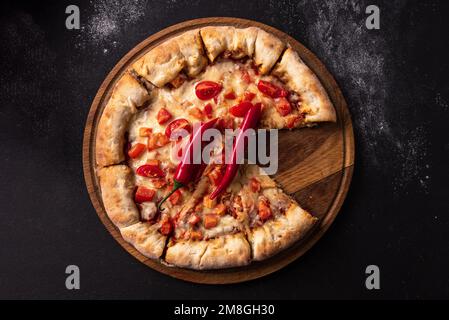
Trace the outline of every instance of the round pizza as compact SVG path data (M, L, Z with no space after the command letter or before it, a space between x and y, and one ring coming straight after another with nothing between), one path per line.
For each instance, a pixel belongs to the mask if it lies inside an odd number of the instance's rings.
M305 210L256 164L237 165L223 161L224 143L216 143L210 151L211 156L209 163L189 164L183 163L193 140L202 134L201 128L213 128L224 134L225 130L251 127L257 129L292 129L317 125L321 122L336 122L336 114L329 97L318 79L289 45L273 35L259 28L237 28L229 26L211 26L189 31L161 43L139 58L118 80L100 118L96 133L95 157L104 208L109 218L120 231L122 237L144 255L170 265L186 268L203 270L243 266L271 257L304 237L318 220Z

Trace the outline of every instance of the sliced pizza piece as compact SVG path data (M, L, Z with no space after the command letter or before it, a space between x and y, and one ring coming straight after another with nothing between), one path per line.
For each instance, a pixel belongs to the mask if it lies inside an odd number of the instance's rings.
M121 234L125 241L129 242L131 244L140 252L144 255L149 258L156 259L160 258L163 253L166 243L167 237L160 233L160 223L152 224L148 222L139 222L120 229Z
M315 223L317 219L301 208L297 202L283 192L270 177L266 175L255 165L249 165L242 168L244 172L239 180L242 186L241 190L236 195L240 202L235 205L237 208L236 213L242 217L241 219L247 221L247 234L252 250L252 258L257 261L265 259L283 250L305 236Z
M137 108L145 104L150 98L146 89L133 77L129 73L125 73L116 84L111 97L106 106L100 119L96 136L96 164L101 167L120 163L125 160L124 150L125 136L129 123L133 115L137 112Z
M243 233L237 233L235 234L225 235L207 240L185 240L177 241L172 239L169 243L165 257L165 261L169 263L180 267L203 270L206 269L218 269L242 266L249 264L251 256L250 247Z
M111 221L118 227L125 227L139 222L139 212L133 199L134 187L134 178L131 169L125 165L115 165L99 169L98 173L104 206L107 214Z
M299 94L300 98L300 112L304 114L306 123L312 123L328 121L336 122L336 112L325 90L317 77L300 58L298 54L290 47L284 53L280 61L273 70L272 74L280 78L286 85L289 89Z

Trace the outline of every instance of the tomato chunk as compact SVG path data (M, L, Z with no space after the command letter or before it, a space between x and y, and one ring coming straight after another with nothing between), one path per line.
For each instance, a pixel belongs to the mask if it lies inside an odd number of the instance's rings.
M135 202L140 203L151 201L152 201L155 194L155 191L151 189L147 188L143 186L138 186L134 199L135 199Z
M244 101L251 101L255 98L256 94L252 92L248 91L247 90L244 94Z
M229 91L231 92L227 92L224 96L225 99L232 100L236 99L236 95L234 91Z
M204 113L207 117L207 118L211 119L212 118L213 110L212 105L209 103L204 106L203 114Z
M168 236L169 235L173 232L174 227L173 226L173 222L169 219L167 219L163 221L160 228L160 232L164 235Z
M147 146L149 151L151 151L167 145L170 141L164 134L160 133L155 133L157 134L151 134L151 135L148 139Z
M197 107L192 107L194 108L189 109L188 114L199 120L204 120L204 115L202 111L202 110Z
M136 173L141 176L145 177L156 178L160 178L165 176L165 172L160 168L158 166L147 164L146 164L137 168Z
M152 129L150 128L143 127L139 128L139 136L144 137L149 137L152 133Z
M219 220L219 216L215 214L206 214L204 217L204 227L207 229L209 229L217 226Z
M207 100L212 99L218 95L221 91L222 89L222 85L218 83L211 81L203 81L198 83L195 87L195 92L197 97L201 100Z
M271 83L267 81L261 80L260 79L257 86L259 91L272 98L286 97L288 95L288 91Z
M272 217L272 212L267 199L260 199L258 205L258 214L261 220L264 221L265 221Z
M181 118L173 121L168 125L165 131L165 135L171 140L179 140L192 132L192 128L188 120Z
M180 191L181 190L177 190L169 197L169 201L170 201L172 205L175 205L179 204L181 199L182 195Z
M285 98L283 97L281 98L280 98L275 101L275 106L280 115L285 116L291 113L292 110L290 102Z
M218 204L215 208L215 210L214 210L216 214L220 215L220 216L225 214L226 213L226 209L227 209L226 205L222 203Z
M252 81L251 77L248 71L246 70L242 70L242 79L245 83L250 84Z
M133 159L139 157L144 151L146 146L145 145L141 143L138 143L133 146L132 146L128 152L128 156Z
M201 240L203 239L203 235L201 231L197 230L191 230L190 233L190 239L193 240Z
M236 117L244 117L248 111L250 109L254 106L253 105L251 102L247 101L243 101L238 104L230 108L230 110L229 110L232 115Z
M157 115L157 119L158 123L162 125L172 118L172 116L167 109L163 108L161 108L158 113Z

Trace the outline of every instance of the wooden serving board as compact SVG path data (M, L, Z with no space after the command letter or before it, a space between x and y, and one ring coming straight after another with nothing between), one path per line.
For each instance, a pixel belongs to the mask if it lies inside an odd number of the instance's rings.
M305 253L327 230L335 218L346 196L352 176L354 161L354 140L351 118L344 98L335 80L315 55L297 41L286 34L274 28L258 22L235 18L216 17L192 20L174 25L152 35L135 47L119 61L106 78L100 87L91 106L85 128L83 146L83 166L86 184L92 202L100 219L115 239L132 255L146 265L158 271L176 278L198 283L221 284L242 282L258 278L279 270ZM123 240L118 230L108 218L104 209L95 172L95 137L97 125L104 107L116 82L124 71L128 69L133 62L153 47L170 38L188 30L211 25L231 25L237 27L255 26L270 32L292 46L319 78L327 91L337 111L338 122L334 124L328 123L311 128L279 132L279 171L274 177L283 189L297 199L301 206L320 219L318 224L305 238L279 254L262 262L253 262L249 266L230 269L207 271L196 271L168 266L144 256Z

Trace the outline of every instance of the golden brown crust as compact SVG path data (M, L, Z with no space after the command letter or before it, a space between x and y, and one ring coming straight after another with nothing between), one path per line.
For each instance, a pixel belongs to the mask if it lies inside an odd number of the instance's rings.
M147 222L139 222L126 227L120 229L121 234L124 239L131 244L140 252L147 257L154 259L158 259L162 254L165 247L166 240L166 236L164 236L158 231L159 225L155 224L151 224Z
M235 28L228 26L211 26L209 27L205 27L200 30L201 37L205 46L207 55L210 61L212 62L222 53L227 50L231 47L233 41L234 33Z
M201 270L206 269L217 269L243 266L249 264L251 256L250 247L245 237L241 232L236 234L228 235L209 240L199 241L194 241L190 240L177 242L168 247L165 258L167 262L181 267Z
M134 184L134 178L131 169L125 165L115 165L99 169L98 174L100 182L101 192L104 206L107 214L111 221L119 228L125 227L139 222L139 212L133 200Z
M202 41L200 36L199 29L195 29L184 33L182 35L175 38L181 52L185 59L186 65L185 69L188 76L193 77L197 76L206 66L208 62L203 49Z
M173 80L186 65L186 61L175 39L171 39L155 47L135 62L132 67L136 73L144 78L155 86L160 87Z
M254 228L248 232L248 239L251 245L252 250L253 260L258 261L268 258L285 249L297 241L304 237L314 224L316 223L317 219L301 208L297 204L292 204L287 211L284 216L280 216L272 220L265 222L262 226Z
M96 137L96 164L101 167L120 163L125 160L125 156L123 152L125 140L125 133L128 128L129 122L133 114L137 111L136 107L142 106L149 98L148 92L129 73L125 73L122 78L118 81L108 102L101 116L98 127Z
M254 60L255 64L259 67L261 74L265 74L269 72L277 61L281 55L286 45L278 38L271 34L259 29L255 43L255 47Z
M316 76L304 63L292 48L288 48L284 53L279 63L274 68L272 74L280 78L286 84L288 88L300 94L301 100L301 104L300 111L306 113L305 123L311 123L328 121L335 122L336 120L336 115L335 110L325 90Z

